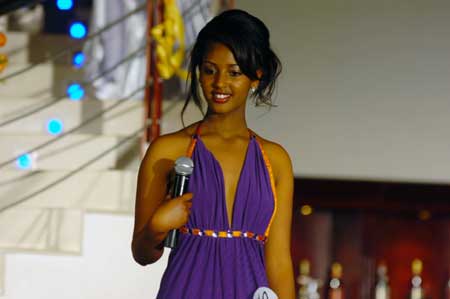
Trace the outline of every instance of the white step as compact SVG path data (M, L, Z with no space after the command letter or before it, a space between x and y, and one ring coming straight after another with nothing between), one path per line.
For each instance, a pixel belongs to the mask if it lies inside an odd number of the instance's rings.
M39 99L44 99L51 98L53 83L53 77L54 69L48 64L38 66L33 69L18 76L2 82L2 78L24 68L27 65L17 64L9 64L0 76L0 95L2 98L7 96L28 97Z
M65 132L77 126L99 114L103 111L109 110L95 120L83 127L79 129L78 133L116 135L128 135L134 132L143 126L144 114L143 101L100 101L94 100L72 101L65 99L55 103L48 107L31 115L1 127L0 128L0 134L46 134L46 125L49 120L53 118L59 119L63 124ZM24 114L48 103L48 101L28 98L11 98L6 98L0 99L0 123L7 121Z
M33 166L33 170L71 170L79 168L79 167L117 145L124 139L120 137L112 136L81 134L69 135L39 150L30 153L35 162ZM37 146L41 145L56 137L47 135L2 135L0 139L0 163L8 161L17 157ZM119 160L125 153L140 143L140 139L136 137L105 155L100 158L96 158L94 162L86 168L92 170L109 169L116 168ZM12 170L17 168L14 161L2 169L3 172L8 169Z
M81 216L84 211L92 211L125 214L133 214L134 206L137 173L131 171L81 172L49 188L54 183L67 176L69 172L39 172L30 175L18 171L14 172L2 172L0 176L1 183L0 190L1 197L0 202L0 249L19 250L44 251L70 253L78 253L81 240L78 231L81 227ZM12 204L25 198L30 198L17 205L11 207ZM46 190L32 198L30 194L36 194L42 189ZM11 208L4 210L7 206Z
M36 66L36 67L10 79L3 81L3 78L9 75L25 68L30 65L26 64L9 64L5 69L0 76L0 97L26 97L40 99L52 99L53 96L61 96L65 94L66 87L72 82L82 80L83 76L83 71L67 65L60 65L49 63L45 63Z
M51 209L47 208L37 209L13 208L0 213L0 248L6 251L12 250L17 251L42 251L50 253L59 253L78 254L80 253L82 237L81 235L82 229L83 211L72 209Z
M23 202L15 208L43 209L47 208L58 209L81 209L89 211L118 213L125 214L132 214L134 210L134 205L136 190L136 185L137 171L122 171L115 170L111 171L81 171L69 177L70 172L66 171L56 171L34 172L29 173L20 171L0 171L0 211L14 203ZM31 199L23 201L26 197ZM68 177L65 181L61 179ZM36 194L36 196L30 196Z
M15 64L19 63L23 64L29 62L29 34L21 32L14 32L8 31L10 32L4 32L7 38L7 42L4 47L0 48L0 52L8 56L9 64Z
M146 267L142 267L135 263L132 257L130 248L133 225L133 218L128 216L86 214L84 220L82 255L78 256L64 255L52 256L40 254L8 253L6 257L5 290L3 299L36 299L40 298L85 299L91 299L156 298L157 293L162 275L166 267L170 250L165 250L163 257L156 263Z

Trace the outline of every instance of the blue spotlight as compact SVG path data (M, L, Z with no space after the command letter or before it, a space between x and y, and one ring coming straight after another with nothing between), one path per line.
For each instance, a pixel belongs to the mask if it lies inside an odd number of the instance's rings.
M61 120L54 118L55 119L50 119L47 123L47 132L52 135L59 135L63 130L63 124Z
M79 68L83 67L85 60L85 56L83 52L81 51L79 51L74 54L72 59L72 63L74 67Z
M69 29L71 37L77 39L81 39L85 37L87 33L87 29L85 25L83 23L79 22L75 22L70 25L70 29Z
M69 98L73 101L77 101L81 100L84 96L85 92L83 88L80 84L76 83L73 83L69 85L66 92Z
M16 166L20 169L24 170L31 169L33 165L33 158L31 154L23 154L16 159Z
M73 1L71 0L57 0L56 3L59 10L69 10L73 8Z

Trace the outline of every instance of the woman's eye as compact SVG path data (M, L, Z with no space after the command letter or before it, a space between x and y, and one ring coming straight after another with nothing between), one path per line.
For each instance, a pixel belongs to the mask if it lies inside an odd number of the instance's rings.
M239 71L230 71L230 75L234 77L240 76L242 73Z
M202 69L203 73L209 75L214 74L214 70L211 68L207 67L203 67Z

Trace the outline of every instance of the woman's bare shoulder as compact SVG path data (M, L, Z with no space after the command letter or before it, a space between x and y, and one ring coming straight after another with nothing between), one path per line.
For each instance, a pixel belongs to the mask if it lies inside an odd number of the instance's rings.
M171 133L165 134L158 137L152 142L147 150L146 156L150 155L157 159L163 158L168 159L175 159L186 154L193 135L195 132L196 124L192 124L192 125Z
M281 171L288 170L292 171L292 166L290 156L286 149L280 144L276 142L267 139L255 134L258 140L263 148L269 159L276 174Z

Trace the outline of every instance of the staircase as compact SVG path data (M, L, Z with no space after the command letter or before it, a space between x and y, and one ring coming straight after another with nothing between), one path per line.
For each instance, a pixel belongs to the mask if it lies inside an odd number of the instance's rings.
M45 124L50 117L57 117L63 121L65 133L113 105L120 105L95 120L55 142L31 153L37 160L32 170L18 170L13 161L0 169L0 210L12 206L0 213L0 296L9 294L3 283L9 272L3 267L8 256L14 253L29 253L59 256L63 255L78 256L82 254L83 242L83 226L85 214L90 212L126 215L132 219L137 171L139 166L141 143L139 136L126 138L143 126L144 107L141 99L132 99L125 101L102 101L86 98L82 101L71 101L65 98L51 106L27 117L0 127L0 163L10 160L25 151L56 138L45 131ZM68 82L82 78L82 71L72 68L67 58L53 62L45 63L25 73L0 84L0 123L22 114L63 95ZM9 56L10 62L1 77L41 59L50 52L69 42L66 36L31 36L25 33L8 32L8 45L0 49ZM173 100L163 102L163 107L177 107L164 115L166 120L162 125L162 130L166 132L180 128L179 114L182 102ZM188 111L186 119L198 117L198 113ZM35 40L46 41L36 44Z
M100 158L101 153L118 145L128 135L143 126L143 106L141 100L129 100L82 128L50 145L31 153L37 160L32 170L18 170L13 162L0 169L0 210L10 205L14 206L0 213L0 289L4 291L4 278L7 273L4 269L5 256L14 252L29 252L59 255L63 254L76 255L81 254L84 213L93 211L98 212L132 215L133 211L136 177L140 156L140 140L138 136L132 138L119 147ZM102 102L90 99L76 102L64 99L50 107L0 128L0 162L7 161L25 151L56 138L45 131L48 118L56 117L62 120L66 131L79 125L85 120L116 103L107 101ZM51 100L63 94L67 83L72 80L82 79L82 71L72 68L67 61L49 62L0 84L0 122L10 119ZM31 36L25 33L9 32L7 45L0 50L9 56L10 62L1 77L27 66L31 62L40 60L43 56L69 42L66 36ZM94 161L79 172L79 167L84 165L90 160ZM35 43L31 41L40 40L39 46L35 48Z

